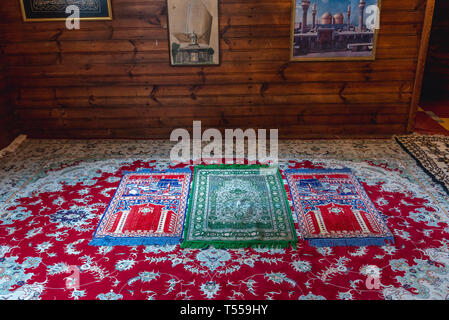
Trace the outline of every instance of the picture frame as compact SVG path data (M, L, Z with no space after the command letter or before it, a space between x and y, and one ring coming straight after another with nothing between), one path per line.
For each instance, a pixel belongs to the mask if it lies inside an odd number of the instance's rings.
M319 61L371 61L375 60L377 46L381 7L381 0L292 0L291 30L290 39L290 61L296 62Z
M221 62L219 22L219 0L166 0L167 10L167 22L169 53L170 66L219 66Z
M69 15L66 12L66 7L70 5L77 5L80 9L80 20L84 21L107 20L112 20L112 9L111 0L90 0L86 1L78 0L54 0L50 1L38 0L19 0L21 8L23 21L26 22L37 22L60 21L65 21Z

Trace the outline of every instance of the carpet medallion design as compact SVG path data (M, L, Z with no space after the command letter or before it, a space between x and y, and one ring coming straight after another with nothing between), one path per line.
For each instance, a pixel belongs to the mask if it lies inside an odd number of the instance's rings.
M422 135L414 134L407 136L400 136L396 138L397 141L418 163L434 180L441 184L449 195L449 136L433 135Z
M351 246L384 245L393 242L393 236L386 226L380 215L363 188L349 169L318 170L302 169L290 169L285 172L295 209L298 216L300 230L304 239L309 241L310 245L319 247L328 246Z
M90 244L98 246L121 245L146 245L155 244L162 245L179 243L181 236L191 179L191 170L187 169L170 170L163 172L150 172L144 171L125 174L98 227Z
M202 248L211 245L217 248L242 248L252 246L286 247L297 242L296 235L290 210L281 176L277 170L268 171L267 167L255 165L195 166L194 178L186 220L186 225L182 247Z

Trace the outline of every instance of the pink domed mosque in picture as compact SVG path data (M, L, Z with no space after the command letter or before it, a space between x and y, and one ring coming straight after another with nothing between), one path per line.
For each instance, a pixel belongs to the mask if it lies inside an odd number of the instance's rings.
M378 0L293 0L293 4L292 39L291 56L292 60L370 60L375 58L376 24L378 17Z

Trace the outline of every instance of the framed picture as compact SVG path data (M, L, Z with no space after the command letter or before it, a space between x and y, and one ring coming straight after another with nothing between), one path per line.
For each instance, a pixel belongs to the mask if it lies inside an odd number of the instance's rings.
M168 18L168 30L170 61L170 65L175 66L191 66L220 65L219 28L219 15L218 0L167 0Z
M70 13L66 13L66 8L69 6L74 5L78 7L80 11L80 20L112 20L111 0L19 0L21 5L22 15L24 21L59 21L66 20Z
M374 60L375 57L380 16L380 0L292 0L292 9L290 57L290 61L328 61L351 60Z

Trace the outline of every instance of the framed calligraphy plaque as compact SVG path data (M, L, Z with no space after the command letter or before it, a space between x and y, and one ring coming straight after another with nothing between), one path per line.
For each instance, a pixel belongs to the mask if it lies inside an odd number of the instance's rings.
M23 19L25 21L52 21L65 20L72 14L73 10L67 10L68 7L76 6L79 10L80 20L112 20L111 0L20 0Z

